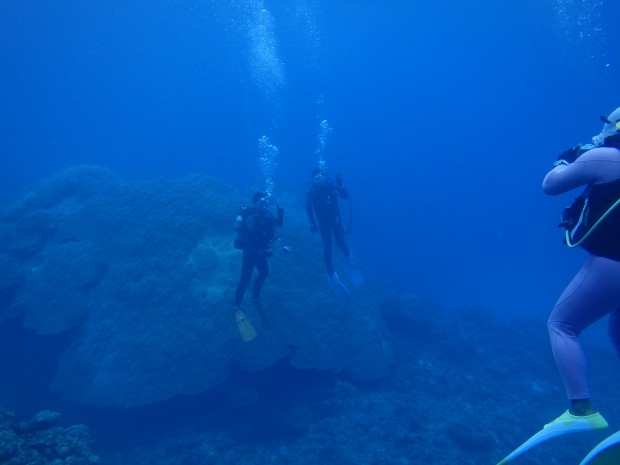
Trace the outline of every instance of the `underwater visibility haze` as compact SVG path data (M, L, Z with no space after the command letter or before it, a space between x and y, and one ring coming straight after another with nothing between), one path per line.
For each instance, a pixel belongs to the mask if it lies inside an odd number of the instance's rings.
M620 106L619 77L620 4L610 0L330 0L198 0L106 2L7 0L0 6L0 203L3 207L0 292L1 371L0 421L23 422L16 432L48 431L49 416L25 422L43 409L57 410L67 419L91 427L92 436L80 429L55 433L80 463L151 463L223 464L234 463L352 463L375 464L494 463L559 409L565 396L546 341L545 320L559 295L586 258L585 252L564 247L559 214L578 195L544 196L541 181L561 152L600 133L600 118ZM286 213L262 296L270 321L257 324L257 341L240 342L231 314L241 255L233 246L233 223L239 207L263 190ZM346 238L365 277L348 307L334 299L324 272L320 237L309 233L304 202L316 167L325 169L333 181L340 172L351 200L339 200L343 218L352 228ZM616 399L619 368L601 327L592 329L593 375L608 381L592 381L610 420L620 421ZM581 439L518 459L524 464L547 463L548 454L575 465L594 444ZM334 265L344 275L346 262L334 246ZM473 423L482 410L494 413ZM37 457L52 457L51 445Z

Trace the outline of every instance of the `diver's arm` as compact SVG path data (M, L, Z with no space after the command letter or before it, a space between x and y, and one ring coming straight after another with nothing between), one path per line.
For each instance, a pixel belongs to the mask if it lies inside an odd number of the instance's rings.
M620 179L620 150L608 147L600 147L588 151L582 155L575 161L569 164L559 164L552 169L545 177L542 184L543 191L547 194L553 196L562 194L583 185L596 184L601 184Z
M350 198L347 190L344 186L344 183L341 172L336 174L335 187L336 195L346 199Z

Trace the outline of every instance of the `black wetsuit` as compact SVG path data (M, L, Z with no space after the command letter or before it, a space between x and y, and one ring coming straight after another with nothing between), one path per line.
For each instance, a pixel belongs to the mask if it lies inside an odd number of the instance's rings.
M307 195L306 210L310 223L314 228L317 220L324 248L324 259L327 272L330 277L335 273L332 264L332 234L336 244L342 251L347 258L350 252L345 240L345 230L343 224L339 206L338 197L349 199L348 191L344 187L340 187L329 180L323 183L315 183L309 191Z
M620 199L620 179L607 183L588 186L582 195L578 197L573 205L565 210L573 215L572 222L583 227L584 232L591 229L596 222ZM620 233L620 207L615 206L604 219L581 244L582 248L594 255L608 258L620 262L620 247L619 243ZM587 208L585 203L587 200Z
M253 270L257 268L258 274L255 280L252 297L257 300L263 285L269 273L269 266L267 258L271 255L270 245L275 237L275 227L281 227L283 224L283 210L279 207L277 219L267 208L253 208L247 211L244 228L244 240L241 276L235 294L235 307L240 306L247 287L250 281Z

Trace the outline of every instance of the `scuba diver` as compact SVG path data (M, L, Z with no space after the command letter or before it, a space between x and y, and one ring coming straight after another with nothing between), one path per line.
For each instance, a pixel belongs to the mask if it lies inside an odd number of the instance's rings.
M312 188L307 192L306 210L310 225L310 231L314 234L317 230L317 221L323 245L325 267L333 290L339 300L345 303L353 299L333 268L332 259L332 238L336 245L342 252L347 260L349 274L352 282L356 285L363 283L364 278L345 240L345 233L350 232L350 224L346 228L343 224L338 198L349 199L349 195L340 173L336 175L335 183L331 181L326 172L320 168L312 170Z
M236 320L243 340L247 342L255 338L256 333L251 323L240 307L247 287L250 281L254 268L259 272L253 284L252 301L262 316L262 309L259 298L262 287L269 273L268 257L272 255L271 244L276 235L275 228L283 225L284 210L278 206L276 218L269 210L269 194L265 192L259 192L253 195L253 207L241 207L235 223L236 237L234 243L235 248L243 250L241 276L236 290L234 303Z
M548 319L547 325L554 359L563 380L569 402L568 410L551 422L499 463L505 464L537 444L557 436L573 432L602 430L608 428L608 423L593 405L588 379L586 359L579 337L584 330L603 317L608 316L608 332L615 350L620 353L620 108L616 108L609 117L600 117L604 123L603 131L592 139L592 144L578 145L563 152L543 180L542 187L545 194L556 196L582 186L586 187L572 205L564 210L560 227L565 228L565 242L570 248L580 246L589 253L585 262L558 299Z

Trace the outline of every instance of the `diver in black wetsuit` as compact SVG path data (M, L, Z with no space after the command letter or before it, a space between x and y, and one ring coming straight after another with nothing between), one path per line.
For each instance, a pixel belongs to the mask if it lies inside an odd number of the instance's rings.
M338 196L348 200L349 194L339 173L336 178L336 183L332 182L323 170L318 168L312 171L313 184L307 195L306 211L310 222L310 231L314 234L317 229L317 222L324 248L324 259L327 273L330 278L335 274L332 263L332 235L338 248L340 248L347 258L351 253L345 241L345 230L340 212Z
M345 240L345 234L347 230L343 224L338 198L349 199L349 194L344 185L341 175L337 173L335 182L331 181L323 169L318 168L312 171L313 184L307 195L306 210L310 224L310 232L315 233L317 229L317 221L324 249L324 258L327 274L337 295L341 300L346 301L351 299L349 292L340 280L333 267L332 260L332 237L336 245L343 253L347 260L351 280L357 285L363 283L363 277L355 261Z
M269 273L268 257L272 254L270 246L275 237L275 228L283 226L283 209L277 206L277 218L269 210L269 195L263 191L253 195L253 207L244 207L240 210L235 228L237 235L234 248L243 249L242 267L240 279L235 294L234 306L239 309L246 289L250 281L254 267L259 272L255 280L252 296L253 302L257 304L262 287Z

